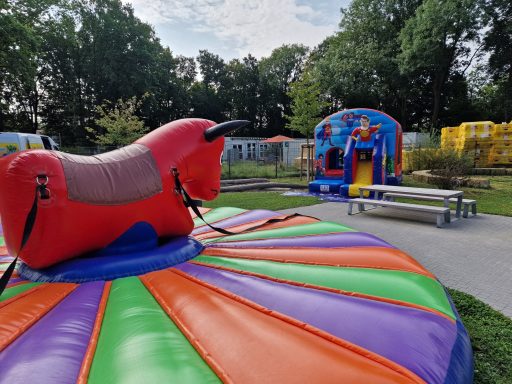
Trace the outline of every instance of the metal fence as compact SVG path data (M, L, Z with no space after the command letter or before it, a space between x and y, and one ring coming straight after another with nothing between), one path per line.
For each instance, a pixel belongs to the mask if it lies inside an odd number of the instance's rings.
M61 151L65 152L79 155L90 156L99 154L117 149L119 147L113 146L75 146L71 147L61 147Z
M305 143L305 140L296 140L288 142L269 144L261 143L265 139L253 138L231 138L226 138L222 161L222 178L227 179L252 178L256 177L273 178L296 177L300 175L300 166L301 144ZM102 153L116 149L118 147L92 146L75 146L73 147L63 147L62 151L70 153L89 156Z
M262 139L254 139L238 138L238 140L226 140L223 157L223 168L222 179L228 179L261 177L272 178L295 177L300 175L300 157L302 140L268 144L262 142Z

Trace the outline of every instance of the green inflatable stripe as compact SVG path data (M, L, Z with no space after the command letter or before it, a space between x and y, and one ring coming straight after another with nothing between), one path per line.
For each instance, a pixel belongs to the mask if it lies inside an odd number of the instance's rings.
M304 224L281 228L245 233L221 238L209 239L202 241L203 243L239 241L248 240L279 238L315 235L331 233L348 232L355 232L353 229L334 222L315 222L317 223Z
M211 210L203 215L204 219L209 223L211 223L231 217L248 211L240 208L232 207L222 207L220 208L216 208ZM205 225L204 221L197 217L194 220L195 227Z
M202 383L220 383L221 381L200 356L137 277L131 277L113 281L96 350L87 383Z
M454 319L456 318L447 299L443 288L439 282L431 278L418 274L400 271L382 270L367 268L354 268L308 265L255 260L249 260L207 256L198 256L194 261L227 267L232 269L257 273L272 277L352 292L356 292L365 294L407 302L431 308L443 313Z
M5 241L3 236L0 236L0 246L5 246Z
M0 297L0 302L4 301L11 298L32 288L39 285L43 283L25 283L27 284L23 284L8 288L4 291Z

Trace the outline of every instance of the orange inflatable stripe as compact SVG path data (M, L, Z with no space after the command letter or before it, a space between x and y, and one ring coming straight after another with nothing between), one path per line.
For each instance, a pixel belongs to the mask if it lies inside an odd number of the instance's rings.
M198 207L199 211L202 215L210 211L211 209L212 208ZM192 208L189 208L189 212L192 218L193 219L197 217L197 215L193 212Z
M269 310L252 302L208 284L176 270L166 270L148 274L141 278L155 298L205 360L224 382L246 384L259 383L294 383L298 382L313 383L362 383L425 383L419 377L406 369L384 358L296 320Z
M255 232L263 230L275 229L280 228L299 225L307 224L317 222L320 220L311 217L305 216L296 216L282 222L270 223L266 225L262 225L269 220L269 219L260 220L251 222L227 228L232 232L239 233L247 230L253 227L260 225L257 229L253 230ZM196 235L194 237L199 240L203 240L225 236L225 235L215 231L211 229L211 231ZM272 219L279 219L284 218L288 215L281 215L283 216L278 216Z
M2 302L0 302L0 309L7 305L11 302L13 302L20 299L25 296L30 294L37 290L42 289L46 284L40 284L42 285L37 285L10 298Z
M274 261L274 262L307 264L331 266L381 269L396 270L421 274L435 279L435 276L427 270L405 252L393 248L377 247L357 247L316 249L310 248L296 248L292 249L278 248L268 248L263 251L261 248L217 248L212 247L204 250L201 254L212 256L218 256L245 259Z
M60 302L76 288L77 284L65 283L53 283L39 286L5 301L0 304L0 352L29 328Z
M95 321L89 344L87 348L77 380L77 384L85 384L87 383L90 370L96 349L102 324L107 303L110 292L112 282L109 281L105 283L101 299L99 305L98 310Z
M262 274L234 269L222 266L216 265L191 260L187 262L190 263L202 266L226 271L260 278L267 280L291 285L325 291L343 295L384 302L391 304L409 307L433 313L449 320L455 324L455 320L443 313L431 308L418 305L413 303L396 300L383 297L369 295L357 292L345 291L323 286L319 286L311 284L276 278L274 277Z
M5 246L0 246L0 256L4 256L8 254L7 247Z

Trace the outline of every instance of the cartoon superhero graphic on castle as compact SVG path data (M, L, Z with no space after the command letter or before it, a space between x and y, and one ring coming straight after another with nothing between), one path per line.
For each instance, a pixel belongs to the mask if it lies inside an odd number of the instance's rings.
M372 134L377 132L383 124L380 123L375 126L370 126L370 120L368 116L362 115L360 119L361 126L354 129L351 135L352 139L366 143L371 141Z

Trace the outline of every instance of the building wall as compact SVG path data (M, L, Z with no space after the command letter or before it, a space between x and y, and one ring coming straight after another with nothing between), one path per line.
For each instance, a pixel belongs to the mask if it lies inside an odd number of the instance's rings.
M229 156L231 161L275 161L276 154L280 162L287 165L293 165L293 160L300 156L300 145L306 143L306 139L294 139L293 141L276 144L272 144L262 143L267 138L235 137L226 137L224 146L223 161L228 161Z

